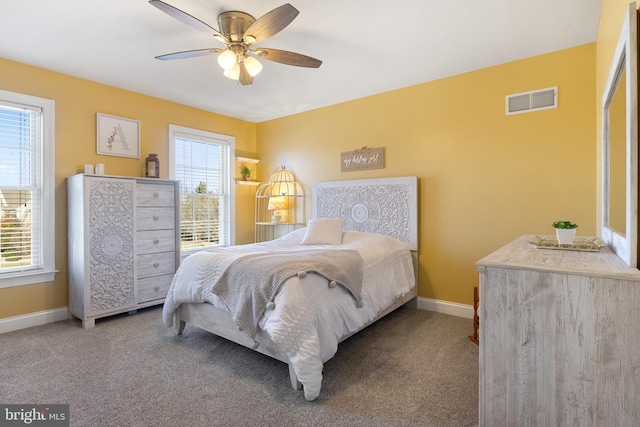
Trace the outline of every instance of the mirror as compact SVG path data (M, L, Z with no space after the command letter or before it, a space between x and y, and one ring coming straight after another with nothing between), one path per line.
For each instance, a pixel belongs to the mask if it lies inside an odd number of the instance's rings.
M635 4L631 4L621 31L603 96L602 175L603 180L602 187L603 196L601 237L628 265L634 267L638 266L637 251L637 218L638 160L637 147L638 143L637 96L637 13Z
M623 67L622 72L615 88L611 102L608 109L609 119L609 171L608 193L609 195L609 207L608 224L611 229L618 234L622 235L626 235L626 125L626 72Z

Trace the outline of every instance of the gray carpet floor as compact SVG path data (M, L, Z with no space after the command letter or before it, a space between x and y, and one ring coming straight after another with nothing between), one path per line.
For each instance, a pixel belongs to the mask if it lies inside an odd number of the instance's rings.
M98 320L95 328L83 331L78 320L63 321L0 335L0 403L39 404L69 403L71 426L424 426L477 426L478 381L478 346L469 340L472 329L472 320L405 307L399 309L342 343L335 357L324 365L322 393L315 402L306 402L302 392L291 389L286 364L187 325L183 336L175 336L161 323L161 306L142 310L134 315L120 315Z

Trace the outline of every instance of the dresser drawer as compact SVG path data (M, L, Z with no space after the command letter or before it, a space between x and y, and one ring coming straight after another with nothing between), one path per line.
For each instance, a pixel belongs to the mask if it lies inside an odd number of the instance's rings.
M143 230L150 230L175 229L175 210L172 208L139 208L136 210L137 218L137 223L136 227L138 231Z
M175 252L168 252L166 253L150 254L137 256L137 279L174 273L176 264L175 259Z
M174 230L152 230L150 231L138 231L136 234L136 252L138 255L165 252L171 252L175 251L175 238L176 238Z
M142 303L165 298L170 287L174 274L166 275L137 280L137 289L138 303Z
M145 183L137 183L136 192L136 206L163 207L173 207L175 198L175 189L174 185L153 184Z

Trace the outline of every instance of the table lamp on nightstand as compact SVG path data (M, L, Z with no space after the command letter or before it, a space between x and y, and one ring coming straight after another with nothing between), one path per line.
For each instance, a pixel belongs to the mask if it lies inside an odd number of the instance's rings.
M286 222L286 208L287 210L286 201L286 196L273 196L269 198L267 210L272 211L272 223L279 223Z

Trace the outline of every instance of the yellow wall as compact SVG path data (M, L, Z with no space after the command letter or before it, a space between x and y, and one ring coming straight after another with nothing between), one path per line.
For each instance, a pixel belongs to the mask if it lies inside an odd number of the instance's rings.
M598 187L600 154L601 97L628 0L603 0L597 43L510 63L259 124L257 125L5 60L0 59L0 88L56 100L56 265L59 270L55 283L0 289L0 318L66 306L66 177L77 172L84 163L105 163L108 174L141 176L142 161L95 155L95 112L139 119L142 124L141 153L157 152L166 163L168 122L235 136L239 155L257 153L261 161L257 178L263 181L282 163L294 171L310 196L313 181L416 175L420 178L420 296L467 304L472 302L472 287L477 284L475 261L523 233L552 233L550 222L566 218L580 224L579 235L595 235L600 194ZM505 117L504 95L558 85L559 109ZM385 147L386 167L382 170L340 173L340 153L364 147ZM238 186L237 242L241 243L253 240L253 187ZM556 151L571 153L569 160L555 156Z
M144 160L149 152L157 153L160 159L161 178L168 178L167 162L168 156L168 127L169 123L235 136L237 152L246 155L256 152L256 125L251 123L77 78L6 60L0 58L0 89L32 95L55 100L56 116L55 130L56 140L55 160L56 268L60 270L54 282L0 289L0 318L4 318L67 306L67 252L66 177L81 171L85 163L104 163L107 175L132 176L142 176ZM96 112L139 120L141 124L141 159L132 159L96 154ZM255 187L236 186L238 218L236 226L236 239L239 244L253 241L253 212Z
M257 130L258 150L264 180L273 169L282 164L294 171L310 197L312 182L412 175L419 176L419 296L467 304L472 304L473 288L478 283L475 261L522 234L533 233L553 234L552 221L568 219L580 224L579 235L595 235L595 160L595 43L514 62L258 124ZM505 95L558 86L559 108L509 116L505 116ZM363 147L385 147L385 169L340 173L340 153Z

